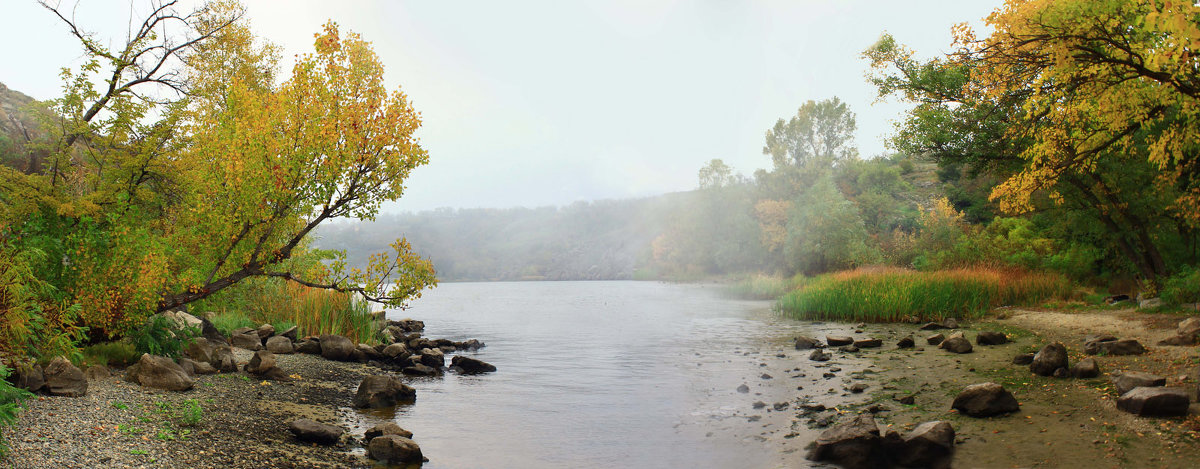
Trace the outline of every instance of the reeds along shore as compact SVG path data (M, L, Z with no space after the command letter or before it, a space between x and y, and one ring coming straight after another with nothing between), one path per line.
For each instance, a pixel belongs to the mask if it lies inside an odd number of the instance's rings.
M962 318L980 314L998 306L1035 304L1051 300L1067 298L1072 292L1072 283L1060 274L984 268L966 268L928 272L897 268L864 268L819 276L807 281L797 289L781 297L778 304L783 312L797 318L807 319L884 322L941 320L947 317Z

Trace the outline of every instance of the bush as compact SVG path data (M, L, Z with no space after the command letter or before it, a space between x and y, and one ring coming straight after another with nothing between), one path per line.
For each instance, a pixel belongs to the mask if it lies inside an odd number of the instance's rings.
M1015 271L976 268L925 272L891 268L846 271L817 277L798 290L782 297L779 304L784 312L796 318L853 321L870 321L939 320L949 317L963 317L981 314L996 306L1040 303L1050 299L1065 299L1072 293L1072 284L1062 275L1050 273L1030 273Z
M96 344L85 347L82 352L84 363L92 365L117 366L127 366L132 364L138 360L141 355L132 343L127 341L116 341Z
M5 429L15 426L18 414L22 407L22 402L33 395L27 391L13 386L5 379L12 373L2 364L0 364L0 458L3 458L8 452L7 442L4 437L3 433Z
M162 315L155 315L142 327L131 332L128 337L138 355L145 353L172 358L177 358L185 347L196 337L200 335L200 331L194 327L181 327L172 320Z
M1164 281L1160 294L1160 298L1165 304L1172 305L1179 305L1200 302L1200 269L1190 267L1186 267L1176 274L1168 278Z

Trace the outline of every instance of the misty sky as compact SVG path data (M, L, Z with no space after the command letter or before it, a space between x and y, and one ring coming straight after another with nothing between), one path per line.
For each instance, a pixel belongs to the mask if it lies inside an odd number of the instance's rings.
M951 24L967 21L977 25L1000 1L638 1L347 1L245 0L254 29L263 37L283 46L287 57L311 50L312 36L328 18L372 41L387 67L388 87L401 86L424 117L420 138L431 155L430 164L413 172L405 197L385 210L423 210L441 207L490 207L562 205L581 200L643 196L695 188L699 166L718 157L745 174L770 166L770 158L761 154L763 135L776 119L791 116L803 101L838 96L858 115L857 143L864 158L886 152L883 142L903 106L875 102L875 89L864 80L866 64L859 55L886 30L926 57L949 49ZM76 63L81 54L65 28L32 0L0 0L0 16L6 20L0 31L0 82L41 100L60 93L59 68ZM128 0L85 0L76 12L82 26L106 38L122 40L131 5Z

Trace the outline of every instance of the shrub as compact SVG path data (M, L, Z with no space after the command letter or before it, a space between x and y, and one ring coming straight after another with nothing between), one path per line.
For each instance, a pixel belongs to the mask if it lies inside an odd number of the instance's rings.
M1165 304L1172 305L1177 305L1200 302L1200 269L1188 267L1183 269L1178 273L1168 278L1164 282L1160 293L1160 297Z
M117 366L127 366L137 361L141 355L132 343L127 341L115 341L96 344L85 347L82 352L84 363L94 365Z
M162 315L155 315L142 327L131 332L128 336L137 354L147 353L172 358L178 357L182 351L195 337L199 336L199 330L194 327L181 327L172 320Z
M1068 298L1072 291L1072 284L1062 275L1050 273L1030 273L1018 271L977 268L924 272L892 268L874 268L840 272L817 277L799 289L781 298L779 305L784 312L798 318L855 321L939 320L948 317L962 317L982 314L995 306L1040 303L1050 299Z
M3 435L5 428L10 428L15 426L18 414L22 407L22 402L33 395L27 391L13 386L5 379L11 374L10 370L0 363L0 458L3 458L8 452L7 442Z

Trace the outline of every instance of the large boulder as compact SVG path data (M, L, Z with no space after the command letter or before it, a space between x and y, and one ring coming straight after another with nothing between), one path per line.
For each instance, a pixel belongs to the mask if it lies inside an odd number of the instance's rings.
M231 336L231 341L232 346L252 351L262 350L262 342L258 334L255 330L247 328L242 329L248 329L240 332L234 332Z
M1185 390L1177 388L1159 387L1136 387L1122 395L1116 402L1119 409L1141 416L1182 416L1187 414L1190 402L1188 394Z
M175 324L177 328L194 328L199 331L202 331L203 327L203 320L186 312L177 310L173 310L162 313L163 316L169 319Z
M1044 346L1034 357L1029 369L1035 374L1042 376L1053 376L1056 370L1068 367L1068 360L1066 347L1061 342L1056 342Z
M42 367L32 362L30 363L23 363L16 366L11 377L14 386L32 392L36 392L42 389L46 383Z
M1165 386L1166 380L1164 377L1148 373L1135 371L1127 371L1118 374L1114 374L1111 379L1118 395L1123 395L1133 389L1140 387L1158 387Z
M405 358L411 354L405 344L401 343L394 343L387 346L382 350L382 354L387 357L393 359L398 359L398 357L403 357Z
M385 435L396 435L411 439L413 437L413 433L402 428L392 421L378 424L364 432L364 440L369 442L371 440L377 437Z
M966 339L964 333L960 331L952 334L940 343L939 347L953 353L963 354L972 352L973 348L969 340Z
M1131 339L1121 339L1117 340L1093 340L1084 343L1084 353L1091 355L1108 355L1112 356L1131 355L1137 355L1144 354L1147 350L1137 340Z
M345 361L353 361L355 356L356 347L354 343L347 338L339 335L326 334L320 336L319 341L322 357L330 360Z
M88 383L82 370L63 357L56 357L43 368L43 375L45 382L44 386L47 393L57 396L76 397L82 397L87 393Z
M366 359L371 360L381 360L384 356L380 351L376 349L376 348L366 344L358 344L356 347L357 355L360 355Z
M359 387L353 401L354 408L370 408L391 407L403 402L413 402L416 397L416 390L404 384L397 377L382 375L372 375L364 378Z
M277 335L267 339L266 344L266 350L276 354L290 354L294 352L294 348L292 340L282 335Z
M453 357L451 361L452 367L457 367L462 370L462 373L471 374L478 373L493 372L497 370L495 366L480 360L473 358L459 355Z
M220 372L236 372L238 368L236 358L231 349L230 346L218 346L214 351L210 363L214 368Z
M300 353L314 355L320 355L322 351L319 338L313 337L309 337L295 342L295 352Z
M217 346L206 338L200 337L193 340L188 344L184 350L184 356L198 362L202 362L211 363Z
M904 467L946 469L950 468L955 448L955 432L950 423L943 421L933 421L920 424L902 440L892 452L892 456L896 463Z
M980 331L976 338L976 344L981 345L999 345L1008 343L1009 340L1006 334L1000 332L990 331Z
M325 445L332 445L337 443L340 438L345 432L342 428L335 426L321 423L308 419L299 419L292 422L289 426L290 432L295 436L297 440Z
M815 348L819 348L821 346L820 342L816 339L810 337L804 336L797 336L794 342L794 348L797 350L806 350Z
M806 457L812 461L833 463L847 469L868 469L890 467L887 455L883 448L879 430L871 414L865 413L857 416L852 420L824 431L819 437Z
M252 374L259 375L265 374L269 370L276 367L276 360L273 353L265 350L259 350L261 351L256 351L244 368L245 371Z
M183 391L193 387L195 380L190 376L176 363L169 358L147 354L143 354L137 363L129 367L126 371L126 380L143 386L173 391Z
M1019 411L1019 404L1013 395L998 384L989 382L968 386L955 398L952 404L952 408L958 410L961 414L973 417L986 417Z
M445 355L440 349L434 348L429 348L420 350L420 363L433 368L439 369L445 366Z
M419 445L414 441L399 435L382 435L370 440L367 449L371 458L392 464L419 463L424 459Z

